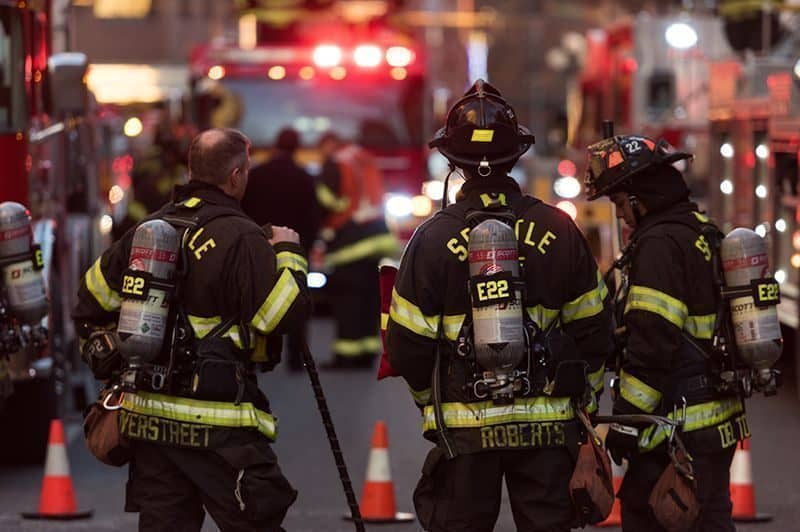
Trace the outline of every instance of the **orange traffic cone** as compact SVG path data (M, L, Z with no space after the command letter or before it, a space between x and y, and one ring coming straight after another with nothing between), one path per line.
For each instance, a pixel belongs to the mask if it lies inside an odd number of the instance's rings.
M730 470L730 495L733 506L732 515L734 521L741 522L764 522L772 520L772 516L767 514L761 514L756 511L754 486L752 480L752 472L749 445L749 439L744 439L736 449Z
M622 522L621 517L621 507L619 498L617 497L614 501L610 515L603 521L594 526L603 527L620 526ZM612 480L614 493L618 494L626 471L627 461L624 461L622 466L617 465L612 458L611 462L612 470Z
M359 508L364 521L375 523L408 522L415 520L414 514L396 511L394 488L391 478L389 461L387 428L383 421L377 421L373 433L365 483Z
M62 423L59 419L52 419L50 427L49 440L46 458L45 468L38 512L26 513L21 514L24 518L35 519L49 519L66 520L87 518L92 516L93 510L78 511L69 469L65 443L64 431Z

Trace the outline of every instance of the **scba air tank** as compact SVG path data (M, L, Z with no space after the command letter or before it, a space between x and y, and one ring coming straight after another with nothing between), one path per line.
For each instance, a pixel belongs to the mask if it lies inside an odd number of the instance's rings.
M515 290L512 278L519 278L519 264L517 239L513 229L501 221L490 219L482 222L471 231L469 237L469 273L473 280L471 290L474 342L476 360L481 367L498 375L510 373L523 359L525 354L525 337L521 294Z
M133 238L129 261L129 272L124 275L121 288L123 299L117 331L121 341L120 352L132 365L154 361L161 352L167 330L169 309L169 295L166 290L154 288L146 289L145 277L136 275L136 272L145 272L157 280L171 280L174 276L178 259L180 241L178 231L164 220L151 220L141 224L136 230Z
M761 307L756 305L753 296L733 298L730 302L731 318L734 330L735 341L740 357L745 364L756 370L769 370L779 358L782 350L782 338L776 305ZM725 281L728 287L747 286L754 280L771 277L765 240L752 230L744 228L736 228L722 240L721 251ZM777 299L777 292L773 297Z
M37 323L47 315L48 303L44 280L41 269L42 265L41 251L34 249L30 214L24 205L13 202L2 202L0 206L0 263L2 263L2 288L11 315L21 322L32 325Z

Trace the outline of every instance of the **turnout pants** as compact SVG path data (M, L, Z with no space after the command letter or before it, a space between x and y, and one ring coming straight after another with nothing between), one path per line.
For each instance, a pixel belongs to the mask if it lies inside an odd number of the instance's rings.
M736 446L716 452L704 454L696 451L689 450L694 460L693 465L697 486L697 495L700 506L700 513L692 531L697 532L735 532L731 516L732 506L729 490L729 471ZM653 487L667 464L669 459L665 452L652 452L638 455L630 461L619 495L622 503L622 532L660 532L665 530L657 524L648 503L648 499Z
M332 347L336 362L343 365L354 364L371 364L372 360L379 354L381 347L379 332L380 320L380 304L378 260L373 257L338 266L331 274L330 285L333 302L333 315L336 322L337 335Z
M139 530L143 532L197 532L201 530L206 510L222 532L282 532L281 524L289 507L296 500L297 493L282 474L273 451L267 444L253 446L231 457L223 458L224 450L198 450L172 447L141 441L132 442L134 454L130 465L125 510L139 513Z
M434 448L429 454L423 467L423 473L414 494L415 507L421 524L427 532L492 532L499 513L502 489L501 483L504 477L517 530L521 532L568 532L575 516L567 487L574 468L573 457L566 447L541 449L489 451L462 455L448 461L440 448Z

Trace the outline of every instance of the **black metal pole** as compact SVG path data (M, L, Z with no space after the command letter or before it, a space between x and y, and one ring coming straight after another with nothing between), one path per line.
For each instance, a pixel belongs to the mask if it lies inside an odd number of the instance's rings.
M317 404L334 458L347 502L351 512L351 517L355 525L357 532L365 532L364 524L342 452L338 440L332 418L330 414L313 357L306 341L303 338L303 359L311 384Z

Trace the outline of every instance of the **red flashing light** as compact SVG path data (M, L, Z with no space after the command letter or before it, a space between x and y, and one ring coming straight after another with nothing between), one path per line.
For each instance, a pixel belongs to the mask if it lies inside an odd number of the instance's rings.
M353 53L353 59L356 65L365 68L373 68L378 66L382 62L383 56L383 52L377 45L365 44L356 47Z
M312 57L314 62L318 67L325 68L329 68L337 66L341 63L343 55L341 47L331 44L321 44L314 49Z
M572 161L568 160L563 160L559 162L557 168L558 174L565 177L568 176L575 176L577 171L576 166Z
M638 64L635 58L631 57L628 57L623 60L622 65L622 69L624 73L632 73L636 72L638 68Z
M414 59L414 53L411 49L401 46L394 46L387 49L386 54L386 62L393 67L405 67L412 63Z

